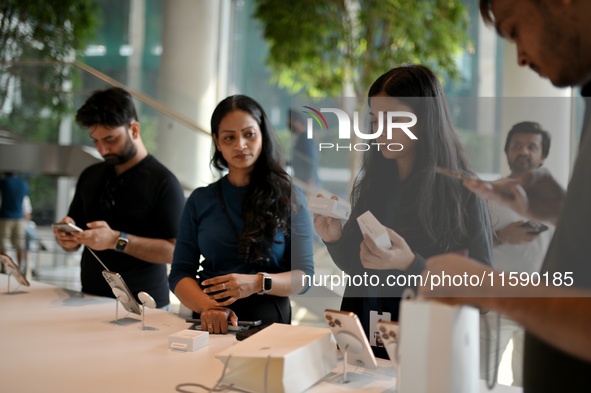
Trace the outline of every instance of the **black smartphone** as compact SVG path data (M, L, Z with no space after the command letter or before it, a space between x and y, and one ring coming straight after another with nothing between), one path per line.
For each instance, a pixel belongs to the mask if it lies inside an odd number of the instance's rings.
M254 321L238 321L238 326L233 326L229 320L228 323L228 331L239 332L245 331L252 327L260 326L262 322L261 320L256 320ZM197 330L201 330L201 320L199 319L189 318L185 321L193 324L189 329Z
M532 234L539 234L549 229L549 227L541 223L534 221L528 221L521 225L523 227L527 227L533 229L533 231L527 233Z
M269 326L273 324L271 323L267 323L253 327L250 327L245 330L236 333L236 338L239 342L259 332Z

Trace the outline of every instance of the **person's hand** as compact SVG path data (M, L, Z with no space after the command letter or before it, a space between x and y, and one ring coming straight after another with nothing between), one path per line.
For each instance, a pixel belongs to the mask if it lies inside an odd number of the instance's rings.
M386 250L380 247L369 237L365 235L360 247L360 257L362 265L368 269L382 270L395 269L405 271L410 267L416 256L403 238L390 228L386 228L389 237L392 244L391 248Z
M422 273L422 284L418 289L418 295L431 298L449 304L468 304L488 310L488 301L495 287L490 275L496 273L493 269L474 260L454 253L448 253L435 256L428 259L426 263L426 267ZM454 286L454 277L460 277L464 278L461 283L456 278ZM481 281L476 283L475 276Z
M508 225L501 229L496 231L497 236L501 244L523 244L528 243L536 239L540 234L535 232L532 228L524 225L526 221L517 221Z
M57 242L63 249L69 251L73 251L77 249L80 245L79 241L72 235L64 231L58 230L57 228L53 228L53 232ZM67 224L70 223L75 225L74 220L70 217L66 215L59 223Z
M75 232L71 235L80 243L90 248L97 251L114 249L115 244L117 241L120 232L111 229L107 222L103 221L95 221L87 224L88 230L81 232Z
M333 242L340 240L342 233L342 229L340 219L325 216L315 213L313 221L314 225L316 231L323 241L328 243ZM330 198L338 201L338 196L334 195ZM317 197L321 198L325 197L321 194L318 194Z
M490 183L477 180L465 180L463 185L483 199L504 204L519 214L532 219L551 222L556 224L565 196L565 191L545 168L527 172L518 179L503 179Z
M213 307L203 311L200 315L202 330L207 331L211 334L226 334L228 330L228 321L229 319L233 326L237 326L238 318L234 312L228 308L224 307Z
M202 289L204 293L208 294L211 299L215 300L226 299L223 301L218 303L219 306L227 306L239 299L246 298L261 291L261 276L258 274L235 274L233 273L212 278L203 281L201 285L207 288Z

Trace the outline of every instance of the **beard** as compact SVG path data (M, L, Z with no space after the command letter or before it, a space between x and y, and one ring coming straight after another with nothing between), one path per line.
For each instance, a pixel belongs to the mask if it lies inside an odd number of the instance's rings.
M108 165L120 165L125 163L132 159L137 153L137 148L131 139L130 135L127 135L127 139L120 153L115 154L115 153L105 155L103 157L105 161Z
M512 172L519 174L521 174L539 167L539 164L534 164L530 159L526 157L521 156L510 162L509 161L509 166Z

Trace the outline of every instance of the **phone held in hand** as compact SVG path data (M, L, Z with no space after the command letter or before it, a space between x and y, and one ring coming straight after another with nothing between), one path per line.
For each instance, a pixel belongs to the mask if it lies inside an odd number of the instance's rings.
M79 232L83 232L83 229L82 229L75 225L71 223L54 223L53 225L52 223L52 228L68 233Z
M527 233L531 234L539 234L549 229L549 227L541 223L534 221L528 221L523 224L520 226L531 228L532 230L533 231Z
M504 196L513 199L514 195L508 190L504 188L499 187L495 187L494 182L484 180L474 175L469 175L458 172L453 171L446 168L440 167L436 167L435 170L436 173L447 177L464 181L474 181L480 183L486 183L492 185L492 187Z

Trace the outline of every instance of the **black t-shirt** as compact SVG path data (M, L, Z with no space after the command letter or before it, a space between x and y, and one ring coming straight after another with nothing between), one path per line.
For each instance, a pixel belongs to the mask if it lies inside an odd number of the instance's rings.
M572 272L574 287L591 290L591 228L589 224L591 218L591 139L591 98L586 98L586 112L578 155L556 231L542 267L542 272L550 272L552 277L555 272ZM575 358L529 334L526 334L524 356L524 392L542 393L547 392L591 392L591 363ZM591 97L591 82L582 89L583 97Z
M117 177L113 167L105 163L96 164L84 170L77 183L76 192L68 213L80 228L87 229L86 223L102 220L107 222L112 229L142 237L161 239L171 239L176 238L179 220L185 200L181 186L175 176L152 156L148 155L144 160ZM146 291L155 299L158 308L169 304L169 294L165 264L156 264L143 261L121 252L109 250L95 252L110 270L120 273L135 297L141 291ZM114 297L111 289L102 276L103 267L88 250L84 249L81 262L81 275L82 291L94 295Z

